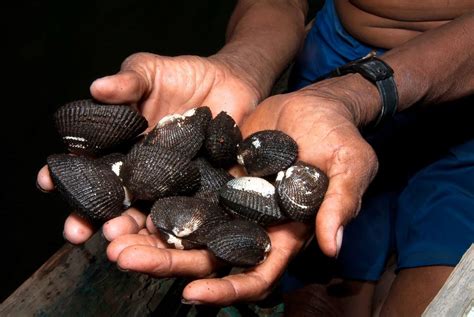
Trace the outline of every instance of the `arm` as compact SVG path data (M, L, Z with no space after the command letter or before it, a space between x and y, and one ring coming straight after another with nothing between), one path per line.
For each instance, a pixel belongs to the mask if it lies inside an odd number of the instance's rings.
M393 69L399 97L398 112L417 104L426 106L450 101L470 95L474 93L474 12L463 16L445 25L422 34L400 46L389 51L380 57L390 65ZM308 87L306 92L337 94L343 89L344 104L349 107L354 117L354 124L361 127L375 119L380 109L380 99L376 88L359 74L352 74L325 81L324 84L316 84Z
M229 22L226 35L227 43L216 55L242 70L248 77L253 86L258 87L260 100L267 96L270 91L275 80L294 57L304 38L304 23L307 12L307 2L299 0L282 1L266 0L258 1L240 0L237 5Z

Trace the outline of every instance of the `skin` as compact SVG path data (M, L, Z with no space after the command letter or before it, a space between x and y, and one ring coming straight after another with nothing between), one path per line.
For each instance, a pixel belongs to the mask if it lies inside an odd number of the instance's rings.
M467 0L456 0L452 1L436 0L423 1L391 0L378 1L374 0L336 0L335 5L342 24L348 32L356 38L365 43L374 47L390 49L401 45L416 36L447 23L460 16L471 12L474 8L474 2Z
M118 74L96 80L91 87L91 95L103 102L129 102L137 105L152 125L168 113L180 113L199 104L210 106L215 116L223 108L240 124L244 137L262 129L276 129L284 131L296 140L300 149L300 159L320 167L330 178L329 188L315 221L316 237L322 251L329 256L337 256L343 236L343 227L358 213L362 195L377 172L378 163L374 151L361 137L358 128L374 120L380 110L380 98L375 87L356 73L314 84L296 92L267 98L273 82L295 54L303 39L306 8L304 2L280 1L240 1L229 24L227 45L216 55L206 58L192 56L166 57L143 53L133 55L124 62ZM158 277L182 275L199 277L184 289L183 298L190 303L208 303L224 305L239 301L251 301L264 298L285 269L288 262L300 249L313 230L310 226L294 223L273 227L268 230L273 248L265 262L245 272L221 278L206 278L220 265L208 252L200 250L185 251L168 249L154 233L154 229L138 211L132 209L105 224L103 228L104 236L111 241L107 251L110 261L116 261L119 268L151 274ZM474 29L474 15L470 14L441 25L418 36L412 33L395 44L396 48L382 56L394 70L400 101L399 110L403 110L418 102L428 105L451 100L473 94L474 80L472 48L474 39L470 30ZM65 223L65 238L74 243L82 243L92 235L92 228L72 214ZM403 277L387 298L385 310L399 303L421 307L426 304L426 300L406 301L400 290L420 268L398 275ZM54 188L45 166L38 174L38 185L48 191ZM373 287L354 287L355 293L367 298ZM418 285L411 287L405 297L420 290ZM358 1L358 9L373 2ZM357 26L351 31L357 35ZM440 283L434 283L432 287L439 287Z

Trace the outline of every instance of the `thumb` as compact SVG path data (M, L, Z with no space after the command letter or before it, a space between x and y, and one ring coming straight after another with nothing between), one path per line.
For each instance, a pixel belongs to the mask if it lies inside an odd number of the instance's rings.
M101 102L108 103L136 103L141 100L143 96L149 93L151 85L148 82L142 75L132 70L124 70L114 75L103 77L96 80L91 84L90 91L94 98Z
M333 257L337 257L341 247L343 236L344 225L348 223L357 213L360 207L360 199L355 196L353 191L349 190L349 186L336 176L331 181L323 202L317 214L315 227L316 231L316 235L321 251L328 256Z

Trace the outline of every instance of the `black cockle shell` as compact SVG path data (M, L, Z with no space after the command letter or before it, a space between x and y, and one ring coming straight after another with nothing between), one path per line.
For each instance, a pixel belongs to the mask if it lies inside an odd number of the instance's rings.
M271 249L271 243L267 234L263 228L256 224L242 219L236 219L217 225L209 234L209 241L207 245L209 250L218 258L227 262L235 266L243 266L241 267L253 266L264 261L268 253Z
M70 152L77 154L95 156L100 155L123 144L131 141L146 129L148 125L147 120L129 105L110 105L98 103L91 99L84 99L71 102L64 105L57 109L54 116L57 130Z
M204 144L209 161L215 166L222 167L228 167L236 163L237 146L242 140L242 135L238 126L231 116L229 116L226 112L222 111L215 118L211 120L207 129L206 138Z
M297 162L297 164L284 171L279 172L277 176L276 183L277 196L279 204L283 212L290 218L295 221L308 222L314 220L316 214L323 200L328 187L329 181L325 173L318 168L303 162Z
M200 185L194 196L210 201L217 204L219 203L219 191L227 182L233 178L225 169L221 168L216 168L211 165L206 159L202 157L197 157L194 161L199 170L201 178Z
M157 144L161 146L181 153L188 158L192 158L198 153L204 141L207 127L212 116L210 109L207 107L199 107L190 110L182 115L178 114L169 115L161 119L154 129L147 134L143 142L148 145L153 144Z
M248 137L238 145L238 152L237 159L238 163L244 166L248 174L261 177L275 174L282 170L287 168L295 162L298 154L298 147L295 141L289 135L277 130L265 130L254 133Z
M192 193L199 187L200 181L200 176L199 171L195 164L188 158L183 157L182 153L173 151L156 145L136 144L127 155L120 174L126 187L133 195L136 199L147 200L155 200L162 197L169 196Z
M279 208L275 194L275 187L270 183L264 179L256 177L240 177L232 180L220 189L220 202L223 207L232 214L257 223L263 226L275 224L285 219Z
M205 158L199 157L194 160L194 161L199 170L201 177L201 183L199 191L213 191L218 190L229 181L235 177L231 176L225 169L221 168L216 168L211 165Z
M219 206L198 198L183 196L178 196L174 197L167 197L159 199L153 205L150 215L152 221L156 228L168 235L168 242L175 245L176 248L184 249L202 247L206 245L208 241L208 235L210 231L215 229L216 225L224 222L229 221L229 217L221 210Z
M51 177L58 191L75 210L81 215L93 221L100 222L108 220L121 214L124 208L123 204L125 198L124 189L119 178L107 165L99 163L92 159L82 156L75 156L64 154L54 154L47 157L47 162Z

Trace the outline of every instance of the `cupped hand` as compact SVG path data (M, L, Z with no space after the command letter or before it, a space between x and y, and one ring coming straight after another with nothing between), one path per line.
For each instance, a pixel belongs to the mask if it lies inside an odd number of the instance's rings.
M226 111L238 123L242 122L243 118L250 114L261 97L257 87L253 87L243 74L229 62L222 59L217 55L206 58L190 56L167 57L146 53L138 53L131 56L124 61L119 73L98 79L92 83L90 90L93 97L102 103L129 103L138 109L148 121L150 130L165 115L175 113L183 113L187 110L199 106L208 106L215 116L221 111ZM135 209L126 211L122 216L115 218L104 224L103 229L104 236L110 240L127 233L135 233L143 227L145 217ZM76 244L84 243L93 233L94 229L87 221L75 214L71 214L66 220L64 230L64 237L69 241ZM45 165L39 172L37 178L37 184L44 191L54 191L54 185L49 175L48 169Z
M355 116L350 109L337 94L332 94L330 86L319 88L305 89L287 94L273 96L264 100L246 120L241 131L246 135L260 130L273 129L280 130L291 136L299 144L299 159L322 169L329 176L329 187L315 220L315 230L319 246L325 254L332 257L337 256L342 240L344 225L356 215L360 208L362 195L377 172L378 162L374 151L365 141L360 134L355 124Z
M144 229L137 234L122 235L110 243L107 249L107 254L110 260L116 262L120 269L145 273L155 277L189 276L199 278L186 285L182 295L184 300L191 303L222 305L222 306L241 301L256 301L265 298L283 273L289 261L301 248L304 242L311 232L310 227L301 223L288 223L267 228L272 246L270 253L264 262L240 273L226 276L222 278L210 277L216 269L223 265L209 252L205 250L181 250L171 249L159 238L149 216L147 222L148 230Z

